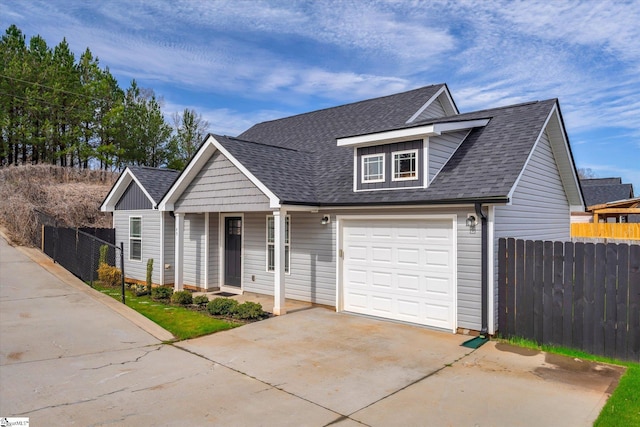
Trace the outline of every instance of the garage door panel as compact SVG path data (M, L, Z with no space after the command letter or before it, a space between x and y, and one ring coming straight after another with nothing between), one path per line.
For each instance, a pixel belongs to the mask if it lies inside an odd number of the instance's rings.
M344 221L343 240L345 250L343 266L343 282L344 310L448 329L453 329L455 322L454 284L455 255L452 220L378 220Z

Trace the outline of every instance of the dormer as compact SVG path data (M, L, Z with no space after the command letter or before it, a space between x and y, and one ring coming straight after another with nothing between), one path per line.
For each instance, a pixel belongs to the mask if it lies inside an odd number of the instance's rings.
M353 147L354 182L353 191L367 191L418 188L427 188L432 180L461 144L472 129L486 126L489 122L489 118L455 121L455 116L436 123L411 125L397 129L393 129L367 134L350 136L337 139L337 145L343 147Z

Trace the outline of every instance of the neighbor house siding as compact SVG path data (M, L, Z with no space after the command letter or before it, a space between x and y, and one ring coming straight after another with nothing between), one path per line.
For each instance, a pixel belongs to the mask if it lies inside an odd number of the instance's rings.
M115 210L151 210L153 207L152 203L137 184L133 180L127 188L124 193L115 206Z
M200 288L204 286L205 262L205 235L204 214L186 214L184 221L184 236L183 279L184 285L193 286Z
M222 212L267 210L270 206L268 198L237 168L223 155L218 150L211 157L188 186L175 204L175 212L191 212L195 213L207 211Z
M290 238L290 273L285 275L285 294L287 298L334 306L336 297L335 278L335 236L333 223L326 225L321 224L322 215L298 212L290 212L291 233ZM274 272L266 272L266 217L272 213L265 212L261 213L249 213L244 215L244 265L243 290L251 292L273 295L274 285Z
M152 281L155 285L160 283L160 270L155 266L160 263L160 221L161 212L153 210L117 210L113 212L114 218L114 226L116 230L116 245L123 243L124 249L125 274L127 278L143 282L146 282L146 266L149 258L154 258L154 268L152 277ZM129 259L129 217L141 217L142 221L142 231L141 236L142 246L142 259L139 261Z
M428 177L430 183L451 157L468 134L470 131L464 130L465 131L452 132L429 138L428 147Z
M439 99L435 99L414 121L415 122L432 118L436 118L443 117L446 115L445 111Z
M164 218L164 260L160 261L154 259L154 270L164 268L164 285L170 285L174 283L175 265L175 218L168 212L163 212ZM164 267L168 266L168 268Z

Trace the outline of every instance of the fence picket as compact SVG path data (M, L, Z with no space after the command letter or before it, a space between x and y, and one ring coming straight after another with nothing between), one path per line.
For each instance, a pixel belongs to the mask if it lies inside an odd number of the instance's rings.
M543 281L544 285L543 292L543 342L553 342L552 330L553 308L553 242L545 241L543 244Z
M595 273L593 286L593 313L594 317L593 338L593 344L592 353L600 354L604 354L604 331L606 287L606 267L607 245L599 242L596 246L595 258L593 259Z
M562 345L567 346L571 346L572 344L573 333L572 329L573 323L573 293L574 271L574 244L571 242L566 242L564 249L564 261L563 284L563 301L562 314L563 322Z
M543 343L543 319L544 315L543 306L543 291L544 287L543 278L543 242L539 241L528 241L530 249L532 248L527 258L532 262L534 268L532 285L533 291L532 297L534 308L533 330L534 328L533 336L534 340L539 343Z
M515 324L516 330L524 331L527 327L527 321L530 314L526 311L525 294L527 287L525 284L525 268L516 268L515 273L516 280L515 281L515 292L516 296L515 303L516 313ZM524 240L516 240L515 245L515 260L517 266L523 266L525 261L524 252Z
M582 243L576 243L574 246L574 257L575 261L574 278L574 283L573 304L574 308L573 327L572 333L574 345L582 349L583 347L584 313L584 275L585 253L585 248L586 244Z
M587 244L585 247L585 263L584 286L584 325L591 327L583 329L583 347L588 353L593 353L593 341L594 335L593 328L595 324L594 319L594 292L595 270L594 260L595 258L595 244Z
M508 310L507 315L508 330L504 332L509 336L515 333L516 330L515 323L515 269L516 262L515 260L515 239L507 239L507 264L506 268L507 274L507 279L509 290L507 296L506 306Z
M554 242L552 255L553 261L553 270L552 315L552 340L554 344L562 345L563 339L563 299L564 295L563 288L563 265L564 261L563 254L563 242Z
M506 268L498 269L498 319L499 331L508 332L507 301L507 293L508 289ZM506 249L506 239L499 239L498 246L498 263L501 265L505 265L507 256Z
M604 354L608 357L615 357L616 337L617 332L616 327L617 305L616 297L617 289L618 265L618 245L606 245L605 285L604 316L603 328L604 340Z
M522 294L524 299L520 301L519 300L517 308L524 318L525 329L524 332L529 336L533 336L535 329L536 310L537 308L534 304L535 300L534 295L535 289L527 284L534 282L534 261L532 257L527 255L532 253L534 242L526 240L523 254L524 258L524 281L523 286L524 290Z
M640 361L640 245L630 245L629 264L629 315L628 356L629 360Z
M629 245L621 243L618 247L618 271L616 301L616 343L615 341L616 354L624 353L627 358L627 349L629 326L627 316L628 312L627 308L629 304Z

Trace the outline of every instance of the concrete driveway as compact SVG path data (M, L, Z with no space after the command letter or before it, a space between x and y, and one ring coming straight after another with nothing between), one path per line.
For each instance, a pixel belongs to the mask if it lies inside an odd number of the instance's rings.
M474 425L538 425L591 426L623 370L619 368L579 361L488 342L476 351L459 346L467 337L339 313L320 308L305 310L204 337L175 344L162 344L168 334L136 313L85 286L34 250L17 251L0 238L0 416L28 416L34 425L54 424L97 425L218 425L233 426L276 425L307 426Z

